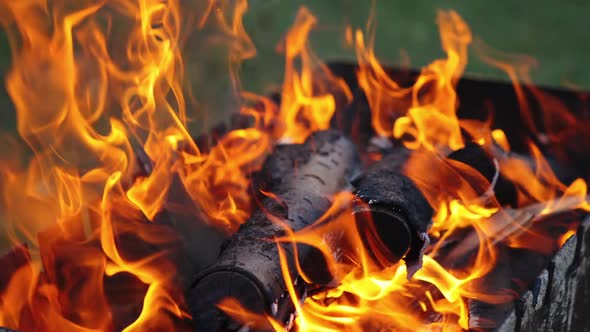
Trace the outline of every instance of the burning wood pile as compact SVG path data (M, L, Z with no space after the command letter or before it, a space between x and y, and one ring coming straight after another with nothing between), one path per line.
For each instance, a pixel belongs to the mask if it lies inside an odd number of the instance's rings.
M11 37L14 63L5 84L17 112L19 139L5 135L1 186L5 233L15 246L0 259L0 326L21 331L281 331L290 329L303 331L508 330L579 330L590 325L583 313L590 303L590 253L587 184L590 163L589 94L540 88L522 82L526 64L510 64L509 57L476 43L480 59L509 73L513 84L462 78L472 37L467 24L453 11L440 11L437 20L445 56L419 71L386 69L376 59L371 41L372 21L367 31L346 27L343 39L355 50L358 65L320 63L306 41L318 20L303 7L280 45L286 60L283 88L270 98L239 91L241 102L227 126L216 127L209 133L195 137L187 129L191 119L182 77L183 4L176 1L115 0L77 3L33 1L2 1L1 22ZM195 17L198 28L216 30L229 45L230 70L256 52L241 23L248 4L240 0L233 2L209 1ZM126 22L114 39L115 22Z

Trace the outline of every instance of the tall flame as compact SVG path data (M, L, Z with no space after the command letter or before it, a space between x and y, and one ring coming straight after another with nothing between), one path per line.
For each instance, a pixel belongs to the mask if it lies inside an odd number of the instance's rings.
M341 79L333 76L325 65L320 62L311 51L308 41L308 37L317 20L306 7L302 7L299 11L292 27L287 34L284 42L280 44L279 50L285 52L285 76L281 95L280 118L285 130L282 137L295 143L302 143L312 132L329 128L331 119L337 107L337 97L346 101L351 100L351 93L345 82Z
M223 229L233 229L247 217L245 165L250 164L266 152L261 135L256 129L233 132L209 154L201 153L184 127L187 117L182 87L184 71L180 51L180 5L178 1L123 0L71 2L39 1L2 2L2 23L9 33L13 54L13 67L7 78L7 88L17 111L19 132L34 153L28 168L3 167L2 172L6 179L2 186L3 207L9 221L8 230L16 244L25 236L35 254L32 265L21 268L13 277L0 306L0 324L26 330L84 331L170 329L188 316L176 291L174 253L177 236L168 227L146 223L145 218L153 220L164 204L173 175L178 173L214 224ZM122 321L110 311L113 305L111 280L118 280L142 297L123 299L123 303L139 301L140 306L117 309L130 315ZM235 19L229 29L224 21L217 26L226 33L244 36L241 20L247 4L241 0L232 11ZM154 165L144 177L134 177L145 166L138 163L133 146L138 141ZM241 160L224 163L236 148L241 152L249 146L257 146ZM217 204L217 196L224 196L228 203Z
M184 6L177 0L88 0L82 1L0 0L0 21L10 37L13 65L5 83L17 112L19 134L32 152L14 152L0 168L2 207L7 222L6 231L14 243L29 243L31 260L13 273L7 286L1 286L0 325L27 331L134 331L183 329L188 319L177 276L179 235L170 227L154 222L167 204L167 196L177 177L210 224L231 235L249 217L253 204L249 189L250 174L258 168L275 143L303 142L312 132L328 128L335 112L352 99L350 88L312 53L308 38L318 21L307 8L300 9L294 23L277 49L285 54L285 73L280 106L263 97L240 91L239 65L257 52L242 23L247 1L207 1L195 27L217 29L228 46L227 63L233 90L244 102L239 111L253 123L249 127L228 132L212 148L199 150L185 127L192 118L186 106L181 48ZM301 330L320 331L391 329L413 329L436 314L430 327L443 330L468 329L468 299L500 304L514 298L510 292L486 292L481 281L499 265L502 252L498 245L542 251L561 246L574 231L573 223L559 236L530 230L530 223L542 223L537 216L573 208L589 209L586 182L579 178L568 186L560 182L536 145L530 142L531 161L512 154L505 132L491 128L491 121L462 120L457 117L458 102L455 87L466 66L471 33L463 19L453 11L439 11L437 20L445 57L425 67L411 86L403 86L389 76L374 54L374 18L370 20L366 31L346 29L346 41L354 44L359 64L357 78L371 108L373 128L379 136L401 140L413 153L405 170L436 211L430 235L439 242L430 247L422 268L410 279L403 263L383 268L365 246L348 205L352 195L346 191L333 197L334 206L312 226L296 233L288 230L277 242L306 243L322 252L338 287L311 295L304 304L293 302L299 315L295 323ZM561 108L545 112L541 124L530 115L525 89L516 81L516 68L486 53L485 61L505 69L513 79L525 122L539 141L572 142L567 126L580 131L586 124L577 122ZM488 180L471 166L447 158L448 153L465 146L464 131L494 158L497 172L516 186L519 210L501 206L490 193L496 180ZM473 262L457 268L441 255L442 244L466 230L473 230L473 237L466 240ZM273 318L254 314L230 298L217 305L236 320L280 330L285 328ZM289 297L298 298L283 251L279 251ZM535 97L555 106L558 102L533 89ZM342 248L329 247L327 238L335 238ZM137 150L146 152L148 160L139 160ZM300 277L309 279L298 265Z
M364 91L372 110L374 128L378 134L388 137L403 138L406 146L414 149L420 146L433 150L444 147L455 150L464 146L456 113L458 104L454 87L465 68L467 61L467 47L471 41L471 33L467 25L458 14L452 11L447 12L439 11L437 18L443 49L447 55L446 59L437 60L425 67L412 87L404 88L390 78L378 61L373 51L374 35L373 20L369 23L368 31L371 35L367 46L365 42L365 38L361 30L356 31L356 46L360 69L358 73L359 84Z

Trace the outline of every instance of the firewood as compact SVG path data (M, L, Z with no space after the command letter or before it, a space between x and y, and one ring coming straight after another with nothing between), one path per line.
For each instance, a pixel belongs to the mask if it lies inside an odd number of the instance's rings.
M558 199L534 204L517 209L507 208L495 214L491 217L481 221L481 227L488 230L490 244L495 245L510 236L514 236L520 234L529 229L531 225L545 217L555 215L575 209L580 203L581 199L577 197L566 197ZM480 239L476 232L470 232L462 237L461 242L445 255L445 261L451 262L467 255L475 251L479 247ZM546 213L542 212L549 207L553 207L551 213ZM586 200L590 199L588 196Z
M562 260L564 250L570 255L569 259L584 261L586 257L578 258L581 251L579 242L575 256L570 249L564 249L569 242L552 258L548 255L524 248L513 248L506 246L503 242L508 237L522 234L525 229L534 230L537 223L551 224L555 221L565 221L568 215L573 219L579 218L584 212L576 209L580 202L580 198L568 197L531 205L516 209L506 209L480 222L488 229L487 238L488 243L496 248L498 257L495 267L482 278L474 280L471 284L481 292L491 295L501 295L509 298L503 303L489 303L476 299L467 299L469 314L469 328L475 330L496 330L501 327L509 329L501 331L513 331L515 324L521 324L515 320L520 315L521 301L527 301L528 295L538 307L537 300L545 297L546 288L555 280L549 278L555 266L555 259ZM473 229L457 233L457 239L447 238L445 244L436 244L440 248L434 257L444 268L462 268L476 253L480 244L480 238ZM439 296L439 290L432 284L425 284L426 289L435 297ZM578 229L578 236L589 227L590 217ZM588 276L585 271L581 275L579 271L577 282L587 282ZM437 317L425 317L424 322L437 321ZM547 305L559 307L559 303L551 304L554 300L547 300ZM544 212L549 205L555 209L550 213ZM585 319L584 315L577 317L574 310L574 315L578 320ZM577 301L585 301L583 297L578 297ZM524 293L522 300L517 299ZM556 329L540 329L544 331ZM573 266L567 263L563 266ZM587 261L586 269L590 265ZM508 300L511 296L515 300ZM578 327L583 325L576 323Z
M533 284L532 288L525 293L515 304L515 308L499 327L497 331L590 331L590 267L590 217L580 224L576 234L569 238L558 252L551 260L548 265L539 275Z
M268 195L261 199L260 206L246 223L241 226L238 232L227 241L216 264L196 277L187 297L197 328L204 331L216 331L222 329L229 329L234 323L215 306L221 300L228 297L236 298L249 311L269 314L286 324L293 319L293 308L287 308L293 299L285 300L286 289L281 270L278 246L272 239L286 234L284 227L288 227L293 232L310 225L319 218L330 208L333 195L348 188L350 179L357 173L360 165L360 159L353 143L335 131L316 132L302 145L279 145L266 162L260 175L268 180L260 185ZM280 244L287 260L291 280L298 281L297 288L303 287L294 266L295 254L291 244ZM310 246L297 245L297 256L300 263L304 263L314 252Z
M155 223L168 226L174 229L179 237L181 249L179 253L182 257L175 258L182 262L179 266L180 271L177 277L184 288L188 288L193 276L214 263L217 257L225 236L222 231L209 224L205 214L188 193L178 173L173 173L162 209L154 218ZM140 169L138 176L149 176L153 169L152 162L140 144L132 144Z
M427 231L432 221L433 209L415 184L403 173L403 169L412 151L401 147L395 148L353 182L356 189L356 196L361 202L354 208L361 231L367 221L366 214L370 212L381 245L374 249L373 253L380 249L380 255L386 259L381 262L385 268L403 257L408 267L409 277L421 267L423 250L429 243Z

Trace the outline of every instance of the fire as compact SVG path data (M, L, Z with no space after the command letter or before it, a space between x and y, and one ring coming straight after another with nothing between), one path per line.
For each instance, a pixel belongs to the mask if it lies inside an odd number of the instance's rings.
M228 70L234 91L243 99L238 111L252 121L249 127L228 131L208 150L196 145L187 128L192 116L187 108L182 50L184 7L180 0L131 0L85 1L1 0L0 21L11 39L13 65L5 83L18 115L18 132L29 150L12 152L0 169L2 206L7 222L6 233L15 244L28 243L31 260L13 273L0 299L0 325L27 331L132 331L188 329L190 318L183 296L179 242L186 234L158 221L164 211L183 210L169 201L171 193L185 192L197 208L184 214L228 236L247 220L256 203L251 194L251 177L276 144L301 143L315 131L331 128L333 115L353 98L350 88L314 55L307 40L318 21L306 7L299 10L294 23L277 49L285 55L285 72L280 104L240 89L239 65L257 52L242 23L248 2L207 1L195 27L215 29L228 44ZM436 211L429 235L436 241L428 247L422 268L414 273L401 262L384 268L376 249L353 218L350 191L332 197L333 207L313 225L298 232L287 231L276 243L305 244L317 248L325 258L327 272L334 278L329 289L318 289L301 304L295 282L314 282L302 267L295 263L300 279L292 279L285 253L279 248L285 285L298 315L288 322L305 331L360 331L380 328L410 330L428 322L433 329L450 330L469 329L468 301L473 299L500 304L514 299L515 293L485 291L485 278L502 263L501 246L550 251L562 245L575 231L576 224L568 224L559 237L542 227L544 215L574 209L590 210L586 182L580 178L565 186L557 177L535 142L529 142L530 159L512 153L507 133L492 127L492 120L467 120L457 117L459 102L455 88L465 69L472 33L464 20L454 11L440 11L437 18L444 57L425 67L410 87L393 80L374 54L375 19L371 18L365 32L346 27L345 40L354 46L359 65L357 79L371 109L372 125L377 135L400 141L413 152L405 171ZM575 150L571 143L587 124L576 120L559 102L535 89L529 92L516 80L530 65L516 64L476 43L485 62L504 69L513 80L526 126L560 159L571 156L558 149L561 143ZM272 315L257 315L233 299L225 299L217 306L238 321L254 327L285 329ZM451 152L469 146L471 140L491 156L496 171L490 179L465 163L449 158ZM501 177L515 186L516 204L503 204L494 199L494 187ZM541 120L532 117L528 105L531 94L548 106ZM464 246L456 252L445 253L445 244L471 230ZM473 258L461 265L450 259L459 257Z
M457 100L454 86L463 72L467 62L467 47L471 41L471 33L465 22L454 12L444 12L440 11L437 19L440 29L443 49L447 54L447 59L436 60L424 69L412 87L404 88L390 78L376 58L373 51L373 37L370 36L369 45L365 45L364 36L361 30L356 31L357 54L359 62L358 80L366 95L372 110L374 127L378 134L389 137L404 138L404 145L414 149L421 146L429 149L450 148L455 151L463 145L458 118L456 116ZM369 25L368 33L373 34L373 27Z
M333 208L314 225L276 241L311 245L321 250L339 287L308 297L303 307L298 310L297 327L305 331L356 331L377 329L394 329L411 330L425 323L419 312L440 315L430 327L445 330L469 329L468 300L475 299L491 303L504 303L514 299L516 295L508 291L488 293L481 286L485 279L503 259L497 247L499 241L513 247L525 247L542 252L561 245L576 230L570 229L558 239L529 230L532 214L539 216L557 211L575 208L588 209L587 186L581 178L567 186L559 181L536 146L529 144L533 160L525 161L510 152L510 146L504 132L499 129L492 130L490 121L460 120L456 114L458 104L455 86L465 67L467 59L467 47L471 41L471 33L465 22L455 12L439 12L438 20L443 48L447 55L446 59L437 60L423 70L412 87L403 87L389 77L374 55L372 36L367 46L362 31L356 30L355 41L359 63L358 80L371 106L374 130L380 135L401 139L405 145L414 151L406 171L437 211L431 234L439 239L424 259L423 267L410 279L403 263L383 270L368 252L348 209ZM496 170L492 180L485 179L478 171L463 163L445 159L447 153L466 146L462 130L471 134L474 140L492 156ZM499 204L493 197L493 187L501 174L516 186L519 207L536 202L544 202L527 208L523 212L512 212ZM442 244L461 230L474 229L473 236L459 254L454 252L447 258L439 253ZM341 238L349 250L343 253L326 246L325 236ZM474 260L466 266L453 267L452 259L474 254ZM297 299L292 279L285 277L285 284L292 298ZM351 28L346 28L347 40L352 40ZM374 24L371 20L368 29L371 35ZM334 207L343 205L336 197ZM544 248L532 245L545 242ZM294 299L294 307L300 307Z
M283 51L285 55L285 74L281 97L280 116L282 124L285 128L282 137L286 140L296 143L302 143L311 132L329 128L331 119L336 109L338 99L344 99L346 102L351 99L351 93L345 82L332 76L328 68L317 59L310 49L308 42L308 37L311 30L317 23L317 19L311 14L307 8L302 7L298 13L293 26L287 34L283 43L279 44L279 51ZM296 70L300 66L300 71Z
M25 240L31 244L32 262L15 273L0 305L0 324L25 330L105 331L110 330L141 331L148 329L171 329L189 318L175 283L176 265L174 261L177 236L167 227L152 222L166 203L168 189L175 175L179 175L188 191L203 208L211 224L229 232L246 219L250 208L246 174L268 150L268 137L257 128L233 132L208 154L199 151L185 127L187 116L183 88L183 67L180 42L181 6L177 1L116 0L78 3L34 1L3 2L2 24L10 34L13 53L13 67L7 78L7 88L17 111L19 133L34 153L28 167L3 167L2 204L9 221L7 229L15 244ZM217 25L225 32L239 37L244 34L241 19L247 4L242 0L234 10L235 19L229 30L226 23ZM130 292L129 298L113 298L112 280L119 280ZM138 143L148 156L149 170L135 158ZM245 153L242 159L229 158L236 150ZM125 302L138 303L136 307L121 307ZM250 56L242 46L242 57ZM138 170L147 174L137 177Z

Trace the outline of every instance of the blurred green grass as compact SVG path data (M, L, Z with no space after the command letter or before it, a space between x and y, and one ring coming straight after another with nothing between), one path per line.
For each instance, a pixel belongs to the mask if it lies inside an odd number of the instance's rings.
M441 55L439 36L435 21L437 9L454 9L462 16L471 28L474 35L493 47L504 51L531 55L537 59L539 65L533 76L535 83L558 86L568 82L590 89L590 69L586 66L590 55L590 45L587 41L590 31L590 2L573 0L557 2L545 0L537 1L505 1L493 2L456 0L424 1L377 0L375 4L377 24L376 41L376 53L383 62L394 64L400 62L400 50L406 50L413 66L421 67ZM252 82L255 86L268 80L267 76L281 71L282 59L273 56L273 48L292 21L298 7L305 4L317 16L320 24L318 31L312 34L313 49L324 59L337 58L353 59L351 51L343 50L342 37L343 26L348 23L355 27L364 27L369 14L370 1L351 0L295 1L263 0L251 0L251 9L245 18L245 24L259 50L260 57L245 64L244 82ZM504 74L471 57L466 72L489 77L506 79Z
M585 89L590 89L590 70L587 65L590 54L590 45L588 36L590 32L590 2L579 0L554 1L542 0L502 1L498 2L457 0L417 0L413 1L391 0L375 0L375 10L377 23L376 36L376 53L382 62L388 64L398 64L402 59L401 52L407 52L413 67L422 67L443 54L440 48L439 34L435 21L437 9L454 9L466 20L474 35L496 49L530 55L537 59L539 65L533 74L533 81L538 84L560 86L570 83ZM242 65L241 78L244 89L265 94L281 84L284 62L283 57L275 52L276 46L293 21L299 7L305 5L318 17L319 25L311 36L312 47L321 58L354 61L354 52L345 47L343 35L346 24L356 27L364 27L370 14L371 0L249 0L249 12L244 16L244 23L258 50L257 57L247 61ZM211 57L190 56L185 59L188 78L191 82L200 105L206 110L209 116L196 116L191 126L192 130L197 131L227 116L227 79L216 79L224 70L225 62ZM497 79L506 79L506 75L471 56L466 73ZM15 130L15 115L3 90L0 94L0 129ZM0 74L7 72L10 62L10 54L5 35L0 33ZM198 43L186 45L189 52L206 53Z

